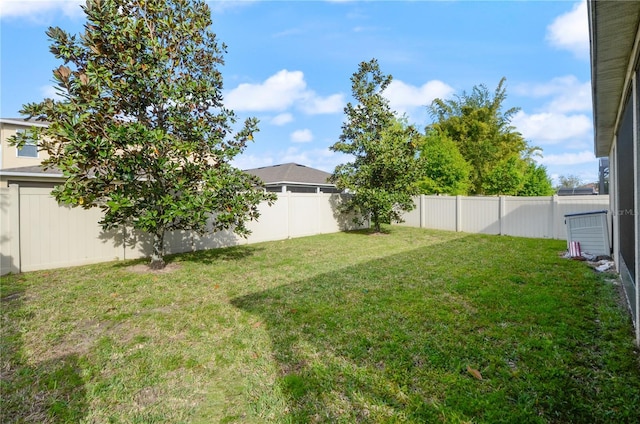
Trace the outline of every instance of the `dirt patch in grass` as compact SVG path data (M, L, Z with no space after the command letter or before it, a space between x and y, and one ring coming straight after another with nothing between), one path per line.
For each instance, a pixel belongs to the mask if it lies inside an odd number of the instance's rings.
M148 264L144 263L142 264L137 264L127 267L127 270L134 273L141 274L169 274L181 268L180 264L174 263L168 263L164 268L160 269L152 269Z

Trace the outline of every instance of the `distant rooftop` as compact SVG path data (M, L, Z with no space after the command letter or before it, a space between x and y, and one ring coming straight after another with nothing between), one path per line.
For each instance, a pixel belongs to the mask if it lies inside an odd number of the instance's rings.
M32 166L9 168L0 170L0 174L5 175L10 175L14 176L23 175L35 176L58 177L62 177L63 175L61 171L54 167L46 169L39 165L34 165L36 166Z
M287 163L283 164L244 170L244 172L257 176L266 184L287 183L309 184L333 186L334 185L327 180L332 174L321 170L294 163Z
M560 188L557 193L558 196L562 196L583 195L593 195L598 194L593 186L586 186L588 187L568 188Z
M27 120L23 118L0 118L0 123L28 126L45 127L49 126L49 122L41 121L34 119Z

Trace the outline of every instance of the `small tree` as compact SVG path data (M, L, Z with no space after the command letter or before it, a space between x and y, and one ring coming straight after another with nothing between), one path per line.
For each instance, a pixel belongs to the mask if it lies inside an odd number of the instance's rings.
M331 180L342 190L347 190L353 194L344 206L346 210L356 212L360 217L371 219L375 232L380 232L382 222L401 222L401 212L411 210L415 207L411 197L415 193L417 132L395 117L382 93L392 80L391 75L383 75L376 60L360 63L358 70L351 78L353 96L357 104L348 103L344 110L346 119L338 142L331 146L331 150L353 155L355 161L337 166Z
M164 239L166 231L177 230L207 231L207 224L213 212L212 230L232 229L242 236L249 234L245 222L258 217L257 205L262 201L274 199L258 188L259 181L231 166L229 161L243 150L258 129L256 118L247 119L242 128L233 135L234 113L223 106L221 65L226 48L209 29L212 23L209 8L203 0L89 0L83 8L87 19L84 33L78 38L58 28L49 28L47 34L52 41L51 52L65 63L52 72L62 101L47 99L41 103L25 105L21 113L51 123L48 128L33 130L43 142L42 147L51 157L43 165L60 169L67 181L53 191L57 201L85 208L99 207L105 212L101 224L105 230L130 225L153 236L152 268L164 268ZM23 137L15 140L18 144L26 142Z
M558 188L577 188L581 186L582 184L582 180L576 175L571 174L566 176L562 175L559 176L559 184Z
M512 156L495 164L485 175L482 187L484 193L492 195L517 195L523 186L524 180L525 164L521 159L516 156Z
M554 194L555 190L554 190L546 169L543 165L536 165L532 160L526 168L524 176L524 182L522 187L518 194L520 196L550 196Z
M545 167L541 165L536 165L534 161L530 159L524 160L515 156L513 156L507 160L501 162L491 169L486 176L484 186L485 193L495 195L528 196L551 196L554 192L550 178L549 178Z
M435 131L428 131L426 135L421 138L419 145L420 156L419 161L419 178L417 183L420 194L438 194L461 195L466 194L469 187L469 179L470 167L459 151L455 143L448 137Z

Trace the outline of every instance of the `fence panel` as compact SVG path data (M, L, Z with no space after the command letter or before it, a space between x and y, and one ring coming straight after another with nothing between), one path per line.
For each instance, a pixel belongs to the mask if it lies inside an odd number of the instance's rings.
M417 209L404 215L405 221L402 225L418 227L475 233L498 234L537 238L545 238L566 239L565 214L609 209L609 196L579 196L519 197L508 196L492 197L440 196L421 196L415 198ZM611 213L608 217L609 227L611 222Z
M321 198L316 194L310 194L300 193L296 195L289 194L289 237L299 237L313 235L319 233L320 212L318 206L318 202Z
M422 214L423 210L420 206L421 197L417 196L413 198L416 207L411 211L405 212L402 217L404 221L398 225L412 227L420 227L423 220Z
M2 232L0 240L1 274L78 265L121 259L131 259L149 256L152 250L152 239L149 235L127 229L116 232L104 233L98 223L102 216L100 210L95 208L87 210L60 206L50 194L50 189L12 187L0 189L0 228ZM247 224L252 233L247 239L235 235L231 230L201 235L185 231L175 231L165 235L165 253L176 253L267 241L332 232L355 228L350 219L341 216L336 212L341 200L341 195L319 193L315 194L279 193L277 201L270 207L265 203L259 204L260 218Z
M19 206L17 192L17 187L11 187L9 188L0 188L0 266L1 274L12 272L19 272L20 268L19 243Z
M419 213L423 216L422 221L424 226L428 228L451 231L456 231L457 227L457 223L456 219L457 213L457 197L435 196L424 196L422 200L416 201L418 208L422 209Z
M104 233L98 222L101 218L101 210L94 208L89 210L60 206L50 194L51 189L41 188L20 188L19 193L19 214L20 266L22 271L27 271L85 264L95 262L123 259L122 241L117 233Z
M119 259L129 259L149 256L152 244L148 235L125 231L104 233L98 223L101 217L100 209L88 210L59 206L51 196L48 189L11 187L0 189L0 265L2 274L75 265ZM565 214L610 209L608 196L539 197L533 198L507 197L420 196L415 199L416 209L406 215L404 225L445 230L546 238L566 239ZM176 253L325 233L356 228L351 219L337 212L343 196L334 194L280 193L274 205L260 204L260 220L248 223L251 234L247 240L227 231L199 236L190 232L179 231L166 235L167 253Z
M502 199L501 226L501 234L525 237L538 238L553 238L553 224L554 220L553 209L553 198L547 197L511 197L509 196Z
M500 205L499 198L493 197L462 197L459 202L460 206L458 210L458 214L461 225L457 230L471 233L496 234L500 234L499 212Z

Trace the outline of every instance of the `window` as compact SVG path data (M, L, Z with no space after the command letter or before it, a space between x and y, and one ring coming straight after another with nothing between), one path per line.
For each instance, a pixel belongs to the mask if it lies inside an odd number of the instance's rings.
M31 139L26 142L22 148L18 148L17 153L17 157L38 158L37 141L32 139ZM17 134L22 133L26 133L25 129L19 129L15 131Z

